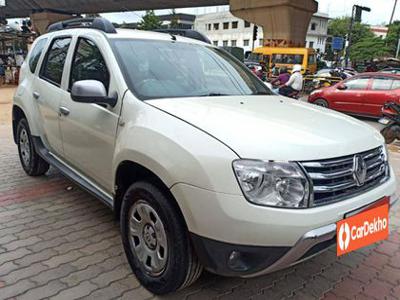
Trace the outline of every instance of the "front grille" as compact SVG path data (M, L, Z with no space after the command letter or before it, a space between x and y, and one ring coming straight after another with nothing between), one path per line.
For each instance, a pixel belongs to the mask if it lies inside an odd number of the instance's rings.
M334 202L341 201L353 196L370 190L382 184L389 176L388 166L386 161L383 146L372 150L352 155L339 158L314 161L300 162L308 174L312 184L313 192L313 198L311 202L311 206L320 206ZM362 186L358 186L353 174L354 156L359 155L366 161L367 171L365 182Z

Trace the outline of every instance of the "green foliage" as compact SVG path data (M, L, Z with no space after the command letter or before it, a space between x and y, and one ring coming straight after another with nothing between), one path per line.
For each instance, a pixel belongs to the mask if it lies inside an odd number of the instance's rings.
M139 29L144 30L151 30L158 29L160 28L162 23L158 16L156 16L153 10L147 10L145 15L142 18L141 22L139 22L138 27Z
M353 62L359 61L368 61L386 56L389 54L390 50L385 44L385 40L378 37L367 37L360 40L356 43L351 46L350 51L350 57Z
M395 56L398 42L398 40L400 36L400 21L394 21L389 27L388 33L386 39L386 43L389 49L390 54L391 56Z
M346 38L349 29L350 23L350 17L342 17L333 19L329 22L328 29L328 34L334 37L341 37ZM352 35L352 43L358 43L361 39L370 38L374 37L374 35L371 31L368 25L357 22L354 22L353 26Z

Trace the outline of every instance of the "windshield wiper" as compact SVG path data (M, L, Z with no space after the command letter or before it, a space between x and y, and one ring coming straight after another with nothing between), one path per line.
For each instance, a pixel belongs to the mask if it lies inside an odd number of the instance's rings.
M272 95L272 93L268 92L260 91L258 91L252 94L253 95Z
M221 96L231 96L231 94L218 93L214 92L209 92L211 93L208 93L204 94L198 96L200 97L206 97Z

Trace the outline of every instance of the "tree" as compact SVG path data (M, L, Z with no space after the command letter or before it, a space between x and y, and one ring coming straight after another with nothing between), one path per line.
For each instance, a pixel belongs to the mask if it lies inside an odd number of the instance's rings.
M156 16L153 10L147 10L145 15L142 18L141 22L139 22L138 27L139 29L144 30L151 30L158 29L161 27L162 23L158 16Z
M179 19L176 13L176 10L174 9L172 9L171 15L171 19L169 27L172 28L179 28L179 22L178 24Z
M350 50L350 57L353 62L359 61L369 61L387 56L390 50L386 45L384 40L379 37L366 37L358 41L357 43L353 44Z
M346 39L348 32L350 24L350 17L342 17L333 19L329 22L328 29L328 34L334 37L342 37ZM352 35L352 43L354 44L361 40L361 39L374 37L374 35L370 29L368 25L357 22L354 22L353 26Z
M390 55L395 56L398 43L398 40L400 36L400 21L394 21L389 27L388 33L386 39L386 43L389 49Z

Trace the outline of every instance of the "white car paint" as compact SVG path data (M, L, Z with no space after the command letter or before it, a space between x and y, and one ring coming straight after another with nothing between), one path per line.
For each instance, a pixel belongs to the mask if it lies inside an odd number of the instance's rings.
M85 35L95 40L113 74L112 86L120 94L116 108L100 108L92 104L72 103L68 93L68 85L65 77L60 87L64 98L56 100L71 109L71 118L54 115L52 122L59 123L62 132L59 137L66 135L68 154L54 148L49 150L67 165L76 170L111 197L115 197L115 178L117 170L121 163L128 161L142 165L159 177L176 199L190 232L208 238L233 244L257 246L293 246L306 232L339 221L345 214L386 196L392 196L395 192L395 178L392 170L390 179L377 188L343 201L319 207L303 209L289 209L264 207L249 203L243 195L232 168L232 161L242 158L283 161L319 160L350 155L375 148L383 145L383 139L377 131L355 119L333 111L279 96L234 96L161 99L141 101L129 90L107 39L118 38L133 39L166 40L171 37L164 34L127 30L119 30L117 35L106 35L90 29L63 30L62 34L72 36L74 46L78 36ZM33 135L40 137L45 145L49 146L49 138L41 121L39 103L32 98L34 78L38 76L38 69L33 75L25 62L22 68L22 80L14 99L14 104L25 112ZM203 43L177 36L177 42L199 44ZM73 47L72 46L67 61L71 62ZM70 72L68 65L64 70L64 77ZM41 93L46 96L46 88L42 87ZM104 122L104 114L108 115L108 121ZM51 128L53 135L59 128ZM39 66L43 59L43 54L39 61ZM47 35L50 39L54 34Z
M343 156L368 150L382 145L383 140L380 134L372 130L364 123L340 113L298 101L279 96L238 96L234 97L219 97L204 99L187 98L183 99L164 99L147 101L149 103L202 129L224 142L243 158L285 161L295 161L325 159Z

